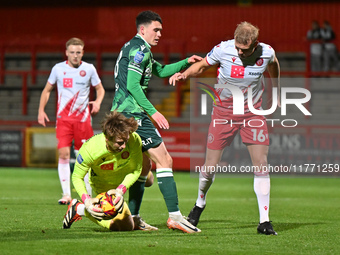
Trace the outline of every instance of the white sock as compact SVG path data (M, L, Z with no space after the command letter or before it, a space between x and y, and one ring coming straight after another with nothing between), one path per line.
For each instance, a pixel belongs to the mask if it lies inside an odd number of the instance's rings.
M69 196L71 195L70 184L70 170L69 159L63 159L59 158L58 167L58 172L61 185L62 189L63 195L67 195Z
M80 204L78 205L76 210L78 215L83 216L85 215L85 205L84 204Z
M270 190L270 180L269 175L263 176L258 176L254 175L254 190L257 197L258 204L260 217L260 223L262 223L266 221L269 221L269 210Z
M169 217L174 220L180 220L182 217L182 215L180 211L177 211L173 212L169 212Z
M206 204L206 197L207 193L215 178L215 174L213 173L209 173L202 171L201 171L199 175L199 182L198 197L196 201L196 205L199 207L203 208ZM202 169L204 167L203 165Z

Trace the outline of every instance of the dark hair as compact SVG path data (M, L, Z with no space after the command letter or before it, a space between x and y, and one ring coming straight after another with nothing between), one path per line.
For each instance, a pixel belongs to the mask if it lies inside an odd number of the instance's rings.
M138 14L136 18L136 22L137 32L139 29L140 25L153 23L151 22L153 21L157 21L161 23L162 25L162 20L160 16L156 13L152 11L148 10L149 11L144 11Z
M113 111L107 114L106 114L101 124L102 124L102 130L106 138L111 139L114 137L125 138L126 138L127 134L131 134L133 132L137 130L138 126L137 122L133 117L129 118L127 118L122 114L116 111Z

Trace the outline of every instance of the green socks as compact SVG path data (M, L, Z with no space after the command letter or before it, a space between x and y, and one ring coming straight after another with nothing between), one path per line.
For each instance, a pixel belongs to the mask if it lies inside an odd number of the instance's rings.
M175 212L179 211L178 202L178 198L176 184L173 177L173 173L171 168L158 168L160 169L156 169L156 175L158 182L159 187L162 194L164 198L168 211L169 212Z
M145 183L147 178L147 176L140 176L138 180L129 188L129 203L128 205L132 215L138 215L142 201L143 196L145 187Z

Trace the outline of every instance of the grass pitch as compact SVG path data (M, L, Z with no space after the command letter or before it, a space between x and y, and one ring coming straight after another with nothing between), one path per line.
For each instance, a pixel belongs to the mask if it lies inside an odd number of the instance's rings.
M160 231L147 233L141 231L125 232L110 232L94 224L85 218L73 224L70 229L62 230L62 220L68 206L57 205L61 190L56 170L45 169L0 168L0 254L196 254L340 254L339 238L340 234L340 178L283 177L273 176L271 182L271 221L279 236L268 236L257 234L256 229L258 222L258 211L256 198L252 188L253 180L252 176L243 177L217 178L208 195L208 203L198 226L203 231L199 234L187 234L167 229L166 224L168 214L157 183L146 189L140 215L149 223L158 227ZM179 195L180 208L184 216L188 214L196 200L198 179L190 177L189 173L175 172L175 178ZM72 196L77 197L75 191Z

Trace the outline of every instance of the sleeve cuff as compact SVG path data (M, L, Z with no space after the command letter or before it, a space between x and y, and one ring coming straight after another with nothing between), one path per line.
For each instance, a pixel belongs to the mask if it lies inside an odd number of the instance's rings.
M116 188L119 189L123 192L124 195L126 193L127 189L125 185L121 184Z
M82 198L81 198L84 203L85 203L85 200L91 197L89 195L84 193L82 196Z

